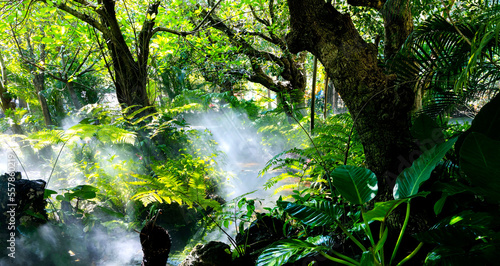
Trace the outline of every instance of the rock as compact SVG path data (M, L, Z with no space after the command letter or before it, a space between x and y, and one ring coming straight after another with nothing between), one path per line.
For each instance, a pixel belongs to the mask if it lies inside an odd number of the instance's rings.
M232 257L230 251L230 246L222 242L216 241L212 241L204 245L200 244L197 245L180 265L181 266L220 266L231 265L231 261Z
M47 203L44 197L46 182L43 180L30 180L22 179L20 172L16 172L11 175L7 173L0 176L0 213L2 230L6 227L4 223L10 224L10 220L15 220L15 227L19 226L20 224L27 227L36 227L45 223L48 218L45 208ZM10 212L13 211L15 219L10 219L11 217Z
M170 251L171 247L171 240L169 235L167 231L162 227L156 224L156 219L154 219L149 222L146 225L140 232L140 238L143 254L144 252L142 266L162 266L166 265Z

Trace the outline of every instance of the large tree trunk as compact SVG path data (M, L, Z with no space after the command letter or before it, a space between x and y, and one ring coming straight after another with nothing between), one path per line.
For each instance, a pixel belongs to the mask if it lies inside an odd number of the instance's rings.
M103 0L103 10L99 13L102 24L110 30L103 32L106 45L111 55L114 74L114 81L118 101L123 108L130 107L130 112L151 105L148 97L147 88L147 64L148 60L150 39L152 35L153 21L146 21L138 37L136 51L137 49L137 60L135 60L125 40L116 17L115 8L115 2L110 0ZM148 14L157 14L159 2L153 4L149 7ZM145 114L150 113L150 110L142 113Z
M288 0L291 19L291 31L286 38L291 52L295 53L306 50L317 56L325 68L335 87L348 108L355 122L355 128L360 136L364 149L368 168L372 170L379 178L379 194L388 196L393 187L395 178L406 164L412 146L409 128L410 124L409 116L414 100L414 95L410 87L397 87L393 86L395 75L386 74L379 65L376 46L365 42L360 36L348 14L341 14L331 5L322 0ZM392 29L391 34L398 34L397 29ZM393 38L399 40L406 37Z

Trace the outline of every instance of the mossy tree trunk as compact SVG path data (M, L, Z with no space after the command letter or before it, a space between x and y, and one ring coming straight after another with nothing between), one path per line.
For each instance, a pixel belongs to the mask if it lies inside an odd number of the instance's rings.
M355 122L355 128L359 135L364 148L368 168L372 170L379 178L379 195L389 195L392 190L396 176L404 167L412 148L410 132L410 114L414 101L415 96L410 86L394 86L395 76L379 66L377 46L363 40L353 23L349 14L342 14L331 5L322 0L288 0L291 20L291 30L286 39L291 52L296 53L306 50L315 55L325 68L337 91L340 95L348 108ZM359 1L347 1L352 5L359 5L372 7L382 11L385 20L386 36L385 58L390 58L397 52L412 29L412 20L409 8L409 1L403 0L392 1L397 8L389 7L385 10L381 10L384 2L365 0Z

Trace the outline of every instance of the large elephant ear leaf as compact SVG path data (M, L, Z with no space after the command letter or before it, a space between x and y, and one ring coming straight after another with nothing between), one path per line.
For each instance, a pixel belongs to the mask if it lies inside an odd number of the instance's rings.
M393 191L393 195L395 199L404 199L416 195L421 184L430 178L432 171L441 160L456 141L457 138L453 138L443 143L437 145L431 149L425 152L419 158L415 160L411 166L403 170L396 180L396 184Z
M378 191L377 179L374 173L368 169L354 166L345 165L337 168L331 173L332 183L342 196L350 202L354 204L363 204L369 201L375 197Z
M500 142L492 139L483 134L475 132L473 132L467 136L460 150L460 167L466 174L471 183L480 188L488 196L496 199L500 199Z

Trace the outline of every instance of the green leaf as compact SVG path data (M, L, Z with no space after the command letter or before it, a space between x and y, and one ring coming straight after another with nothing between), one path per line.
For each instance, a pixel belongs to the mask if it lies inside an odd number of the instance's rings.
M292 263L296 261L309 255L312 255L319 251L323 250L327 250L329 248L322 246L317 246L307 241L318 241L315 237L314 239L303 240L295 239L287 239L278 241L272 244L263 251L258 258L256 264L258 266L279 266L288 263Z
M297 219L303 223L310 226L326 226L335 224L335 221L339 219L342 215L342 211L343 211L341 207L329 201L324 200L322 201L312 201L309 206L291 202L281 201L277 202L278 206L291 216Z
M402 203L408 201L408 199L400 199L398 200L394 200L383 202L376 202L375 205L374 209L371 210L365 213L363 213L364 220L367 220L367 222L374 221L385 221L386 217L396 208Z
M466 134L474 132L482 133L491 138L495 140L500 140L500 94L498 94L485 105L475 117L470 128L467 132L464 137L468 137Z
M448 196L447 195L443 195L434 205L434 212L436 216L440 214L443 208L445 203Z
M500 199L500 142L492 139L481 133L473 132L465 139L460 151L460 164L461 168L466 174L471 183L483 189L488 196L492 196L496 199Z
M406 202L415 197L426 197L431 192L421 192L409 198L400 199L382 202L376 202L374 207L373 209L362 214L364 219L368 221L368 222L375 221L379 221L384 222L391 212L398 207L401 203Z
M441 160L456 141L457 138L453 138L444 143L439 144L427 151L414 161L411 167L406 168L397 178L393 193L395 199L401 199L410 197L418 193L418 190L421 184L430 178L432 171Z
M363 204L369 201L375 197L378 190L377 179L374 173L368 169L354 166L345 165L337 168L331 173L332 181L333 184L343 197L353 204Z
M417 240L427 243L460 247L466 247L482 241L481 239L486 239L494 234L493 230L491 230L494 219L490 214L486 213L472 212L474 211L467 210L455 215L445 218L425 232L418 233L416 236Z
M387 227L386 227L383 233L382 238L378 241L374 251L376 253L383 248L384 245L387 239L388 235L388 231L389 231Z
M45 216L44 218L44 215L40 213L36 213L32 210L28 209L29 210L23 211L27 214L36 218L44 220L47 220Z
M460 151L464 141L472 132L476 132L484 134L490 138L495 140L500 141L500 94L497 94L494 98L489 101L486 105L482 107L480 111L475 117L470 128L460 136L455 147L458 153Z
M99 189L89 185L80 185L70 189L70 190L74 192L68 193L71 199L72 198L76 198L85 199L85 200L94 198L98 195L95 193L99 191Z
M109 215L113 216L117 218L123 218L125 217L123 213L117 212L107 207L97 206L97 208L98 208L105 213Z
M44 199L46 199L50 197L52 196L50 195L57 194L57 192L53 190L47 189L45 189L44 194Z
M370 266L374 265L374 261L372 253L369 251L364 251L362 254L361 260L360 263L361 266Z
M58 195L57 197L56 195L56 200L61 201L69 201L71 200L66 197L62 195Z

